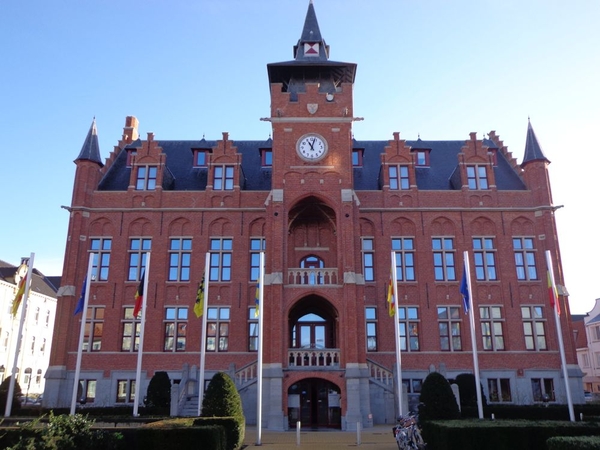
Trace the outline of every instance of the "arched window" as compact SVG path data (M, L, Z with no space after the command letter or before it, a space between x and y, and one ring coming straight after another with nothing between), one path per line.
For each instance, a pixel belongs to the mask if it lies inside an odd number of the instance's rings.
M322 284L324 283L322 270L318 270L324 268L324 263L322 259L314 255L310 255L303 258L300 262L300 268L307 269L302 276L302 284L308 284L312 285L317 284Z
M309 313L299 318L297 322L293 327L292 334L292 347L297 348L312 348L321 349L326 348L327 322L323 317L313 313Z

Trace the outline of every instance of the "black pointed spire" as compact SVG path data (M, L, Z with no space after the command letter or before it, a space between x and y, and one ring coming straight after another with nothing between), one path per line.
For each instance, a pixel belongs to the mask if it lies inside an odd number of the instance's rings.
M313 3L311 0L309 4L301 37L298 42L294 47L294 58L298 61L324 61L328 60L329 54L329 49L321 35Z
M522 166L530 162L542 160L551 163L546 157L543 152L532 127L529 118L528 120L528 125L524 155L523 161L520 166Z
M83 145L79 155L76 160L86 160L98 163L99 165L103 166L100 155L96 124L95 117L94 117L86 138Z

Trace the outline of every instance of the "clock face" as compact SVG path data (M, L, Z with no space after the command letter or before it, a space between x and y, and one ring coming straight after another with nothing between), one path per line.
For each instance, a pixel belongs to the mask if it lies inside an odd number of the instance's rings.
M312 161L317 160L323 157L327 151L327 144L325 140L321 137L317 135L313 134L308 134L299 139L297 146L297 151L300 156L304 159Z

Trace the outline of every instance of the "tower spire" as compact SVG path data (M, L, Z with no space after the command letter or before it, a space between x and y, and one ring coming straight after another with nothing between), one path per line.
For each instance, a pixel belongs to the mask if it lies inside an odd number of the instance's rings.
M549 163L551 162L547 159L542 150L531 124L530 118L528 118L528 125L524 155L523 162L521 163L521 167L530 162L538 160L543 160Z
M294 58L298 61L326 61L329 57L329 48L322 37L319 27L314 7L313 1L311 0L309 4L301 36L298 42L294 47Z
M94 117L91 125L78 157L75 161L82 160L86 160L98 163L101 166L103 166L100 155L96 124L95 117Z

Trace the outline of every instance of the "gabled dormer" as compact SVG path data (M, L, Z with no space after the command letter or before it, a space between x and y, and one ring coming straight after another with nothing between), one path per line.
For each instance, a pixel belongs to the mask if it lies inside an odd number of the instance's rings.
M218 141L212 152L209 156L208 162L209 172L207 190L222 192L224 194L235 191L239 192L243 187L243 175L241 167L241 155L228 137L228 132L223 132L223 139Z
M166 168L166 156L163 152L157 141L154 141L154 133L148 133L146 141L142 141L140 147L132 147L127 151L136 152L131 157L131 172L128 190L141 191L152 191L161 190L169 187L172 183L172 177Z
M478 140L475 131L470 134L470 140L467 140L458 155L458 172L455 172L451 180L452 185L457 188L458 183L455 175L460 174L460 188L464 190L475 191L485 191L496 188L493 159L489 151L489 147L485 145L482 140Z
M411 189L411 187L416 187L416 182L413 161L410 154L411 148L406 145L406 140L400 140L400 132L393 132L394 139L388 143L382 156L382 171L380 178L383 190L396 191L406 191Z

